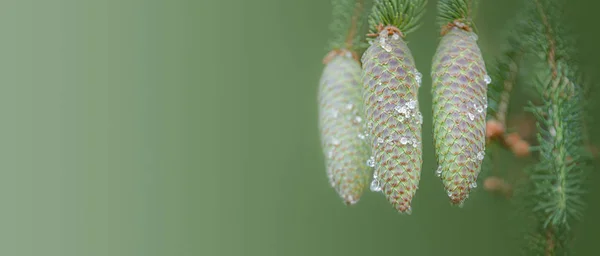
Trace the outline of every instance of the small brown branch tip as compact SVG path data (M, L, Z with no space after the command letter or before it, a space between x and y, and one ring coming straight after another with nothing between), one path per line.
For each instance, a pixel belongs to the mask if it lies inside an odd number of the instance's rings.
M378 37L383 31L387 31L387 34L390 35L398 34L399 36L403 38L405 37L403 33L397 27L389 25L387 26L382 25L384 24L380 24L376 26L377 32L378 33L369 33L368 32L367 37Z
M515 156L520 157L528 157L530 154L530 144L526 141L517 133L505 134L505 129L503 125L497 120L492 119L487 122L486 127L486 137L489 143L494 140L499 141L503 146L512 151Z
M350 57L359 62L359 57L357 53L356 52L345 49L334 49L327 53L322 62L326 65L327 64L335 57L338 56L343 56Z
M472 28L466 24L466 22L462 20L454 20L454 21L449 23L442 27L440 34L443 36L448 33L451 29L456 28L458 28L464 30L468 32L472 32Z
M512 195L512 186L503 179L495 176L491 176L487 178L486 178L484 182L484 189L489 192L493 193L497 193L502 195L506 197L507 199L511 197Z
M492 119L488 121L486 125L486 137L489 139L493 139L504 134L505 130L504 125L500 122L496 120Z

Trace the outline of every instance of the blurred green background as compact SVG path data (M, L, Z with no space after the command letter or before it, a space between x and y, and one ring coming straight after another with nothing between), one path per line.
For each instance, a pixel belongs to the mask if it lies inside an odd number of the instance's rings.
M253 1L161 0L3 0L0 5L0 116L4 119L0 128L0 255L398 255L517 255L524 223L509 201L477 189L462 209L451 207L434 173L435 166L431 136L424 136L424 172L411 216L398 215L380 195L368 192L357 206L345 207L327 183L318 135L316 92L326 48L331 9L329 1L318 0L294 1L260 0ZM568 10L576 28L582 61L592 72L600 66L600 54L597 49L596 2L569 0ZM481 32L479 42L486 53L494 54L502 42L504 24L514 13L517 0L503 1L481 1L478 25ZM575 226L577 255L598 255L595 243L600 228L598 174L591 174L585 223ZM426 75L438 40L434 7L436 1L431 1L421 29L408 37L419 69ZM424 76L420 105L425 116L424 135L431 134L430 77ZM504 161L504 169L520 168L522 161Z

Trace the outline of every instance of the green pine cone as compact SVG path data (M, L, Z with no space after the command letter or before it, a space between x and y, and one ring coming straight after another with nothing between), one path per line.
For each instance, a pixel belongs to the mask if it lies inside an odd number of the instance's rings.
M335 56L326 66L322 75L318 92L319 108L319 123L322 145L326 160L327 173L331 184L346 204L350 205L358 202L369 180L371 171L366 163L370 155L364 131L364 110L362 100L362 88L360 82L361 67L358 62L349 56Z
M448 195L453 204L462 204L469 195L470 190L477 186L477 179L485 153L485 139L487 98L487 85L492 81L487 74L481 52L476 42L477 38L476 34L457 28L452 28L441 40L433 60L432 74L433 84L433 103L434 137L438 167L436 173L442 180Z
M382 192L397 211L405 213L411 213L411 202L419 184L422 163L421 134L422 116L419 111L418 94L422 75L416 70L412 55L404 40L398 34L388 37L387 32L383 32L366 51L363 56L363 93L369 138L371 142L373 155L369 161L369 166L375 167L371 190Z

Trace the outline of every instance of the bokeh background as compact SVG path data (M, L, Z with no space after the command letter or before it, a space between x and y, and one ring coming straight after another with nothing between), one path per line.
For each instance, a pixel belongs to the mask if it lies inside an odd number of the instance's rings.
M347 208L328 185L318 136L316 92L329 33L331 7L329 1L232 0L228 1L192 0L4 0L0 2L0 138L0 255L147 255L515 255L519 252L525 221L515 213L512 203L478 188L462 209L451 207L434 172L435 166L431 136L424 136L424 171L411 216L398 215L379 194L367 192L358 205ZM599 65L596 1L570 0L567 9L580 43L577 47L585 67L594 72ZM478 23L481 48L488 54L494 55L502 43L504 25L516 10L516 0L481 1ZM597 238L600 233L598 174L591 173L585 222L575 227L577 255L598 255ZM429 74L429 65L438 41L434 7L436 2L431 0L422 27L408 38L421 73ZM426 135L432 133L430 79L425 75L420 97ZM501 160L502 169L518 171L526 161Z

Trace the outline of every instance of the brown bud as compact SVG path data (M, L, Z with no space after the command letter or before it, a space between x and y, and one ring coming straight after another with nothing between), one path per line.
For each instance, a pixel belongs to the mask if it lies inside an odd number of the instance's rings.
M512 148L517 142L521 141L521 138L519 134L515 133L512 133L505 136L505 141L507 145L508 146Z
M519 157L524 157L529 156L530 152L530 147L529 143L523 140L519 140L511 147L514 154Z
M504 195L509 198L512 194L512 188L510 184L509 184L501 178L493 176L486 178L484 182L484 189L489 192L495 193L499 193Z
M492 119L490 120L488 120L486 124L486 136L488 139L496 137L502 135L504 132L504 127L499 121Z

